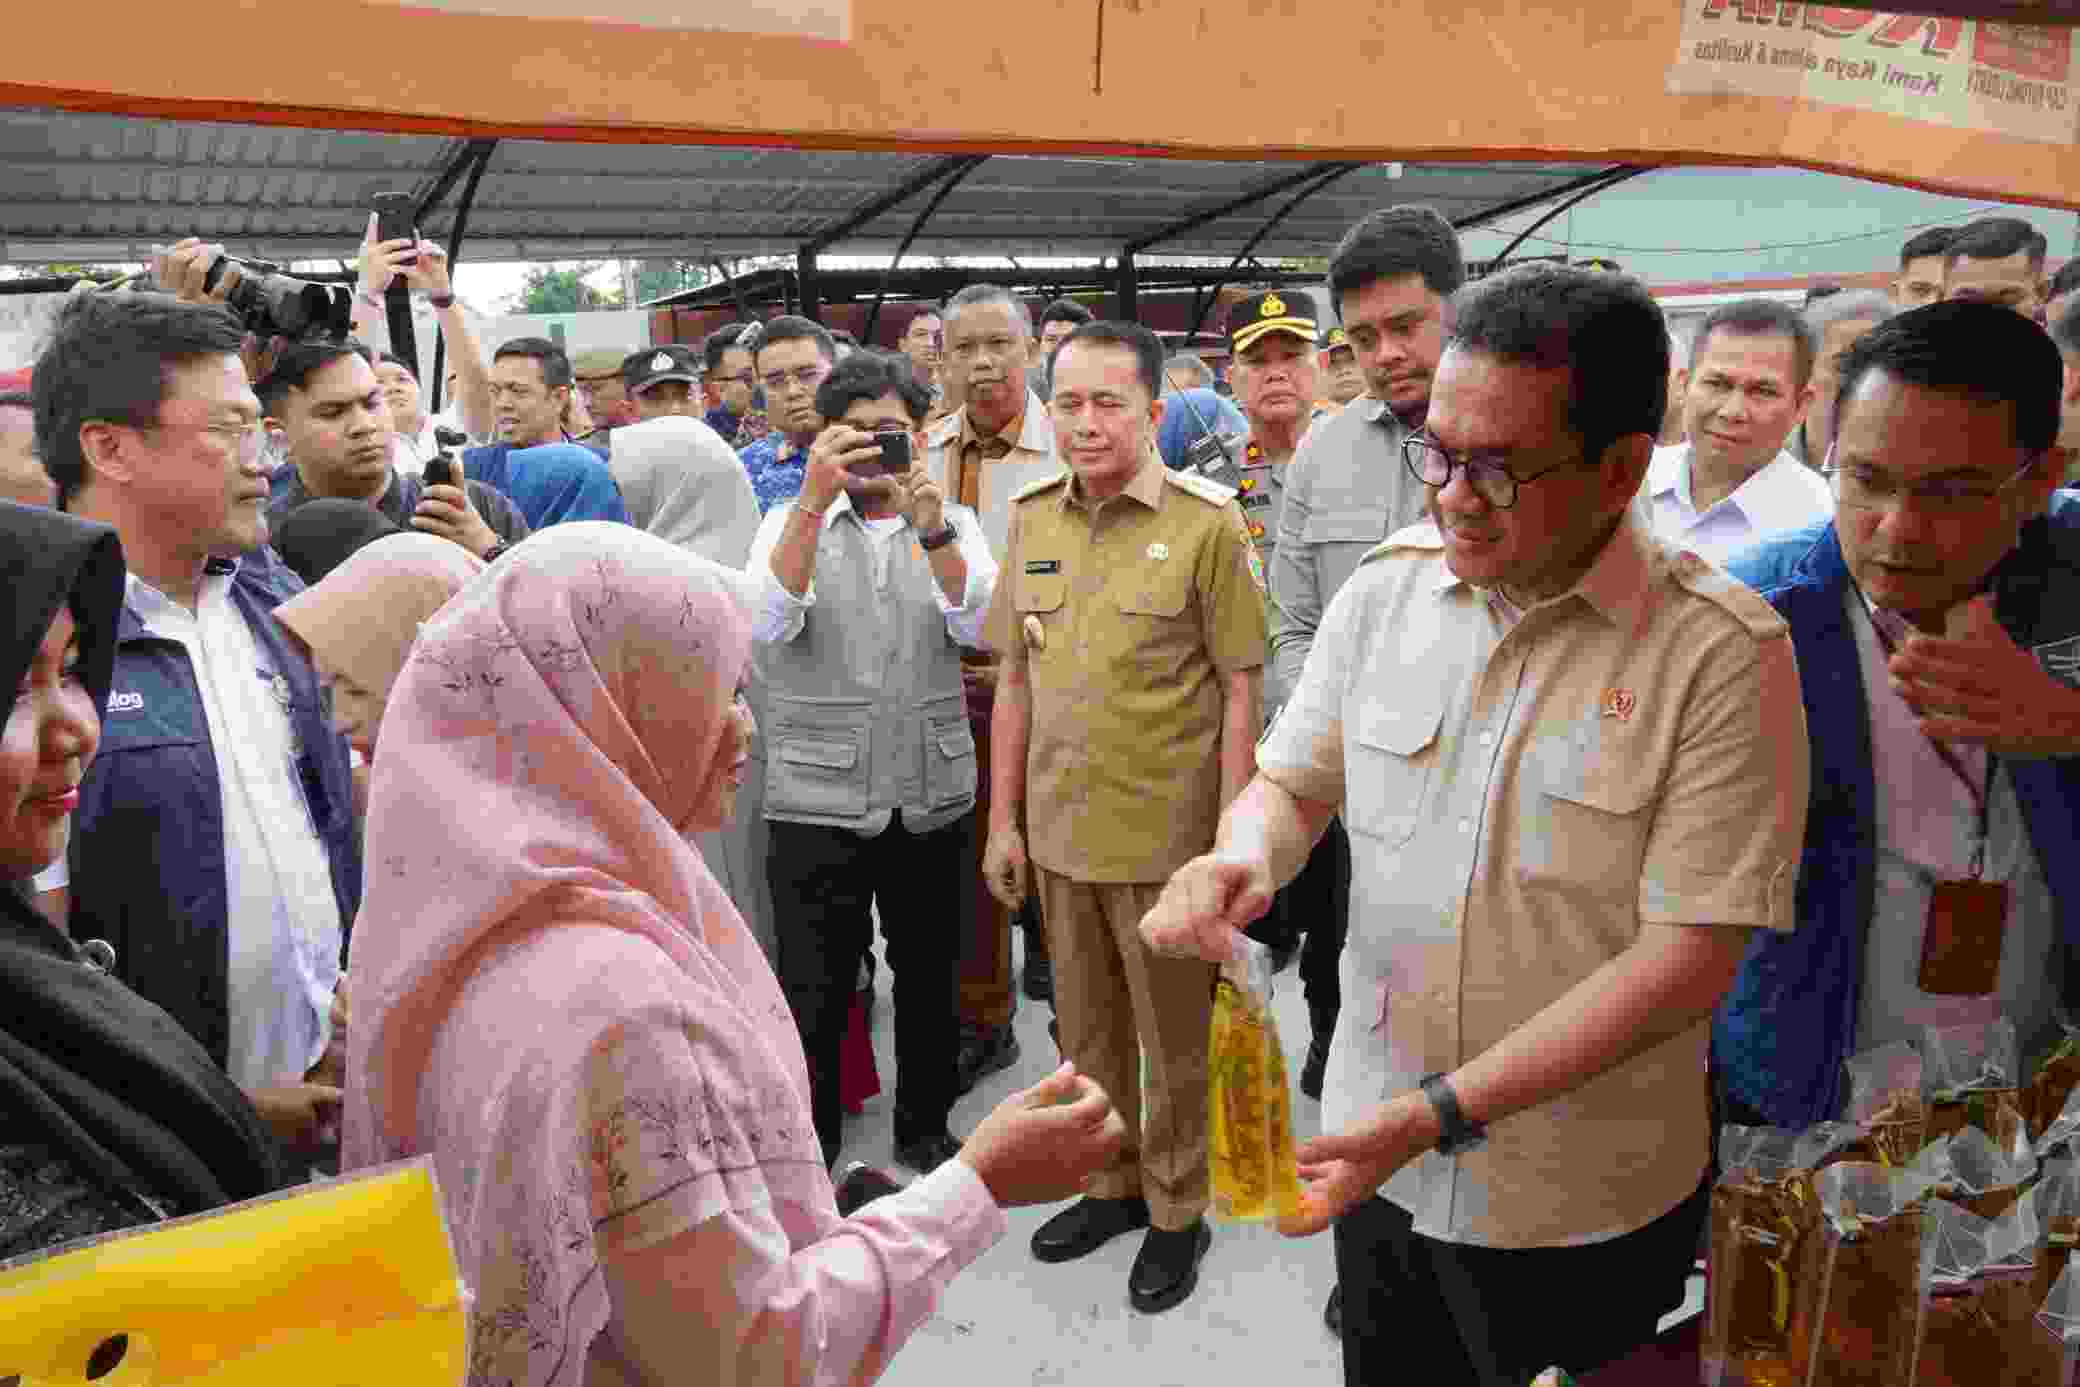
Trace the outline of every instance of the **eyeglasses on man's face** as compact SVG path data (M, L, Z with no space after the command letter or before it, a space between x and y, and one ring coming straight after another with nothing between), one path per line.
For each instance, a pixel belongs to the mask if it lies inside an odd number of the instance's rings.
M1440 491L1449 485L1454 471L1463 471L1470 487L1494 510L1513 509L1523 485L1570 466L1588 461L1586 454L1562 461L1528 474L1518 475L1497 457L1466 453L1455 456L1429 435L1418 432L1402 442L1403 459L1411 474L1426 486Z
M1831 445L1820 473L1829 480L1839 506L1892 516L1910 503L1920 513L1953 518L1969 516L2010 492L2030 471L2041 455L2032 454L2016 470L1997 481L1984 477L1940 477L1909 484L1882 468L1860 462L1837 465L1835 447Z
M828 373L828 365L819 364L799 367L789 371L770 371L758 377L769 394L780 395L791 387L804 391L813 392Z

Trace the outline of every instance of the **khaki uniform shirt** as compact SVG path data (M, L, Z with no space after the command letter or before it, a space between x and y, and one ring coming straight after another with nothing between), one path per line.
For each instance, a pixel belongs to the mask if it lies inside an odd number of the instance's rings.
M1008 549L983 637L1009 665L1025 670L1032 699L1026 799L1030 859L1053 873L1092 883L1159 882L1211 844L1221 806L1219 747L1225 704L1223 677L1264 664L1267 631L1261 573L1231 492L1196 476L1170 472L1152 456L1119 495L1092 507L1068 472L1025 489L1011 506Z
M1791 929L1810 773L1803 708L1788 629L1763 600L1698 558L1663 548L1630 512L1576 588L1521 615L1451 574L1433 524L1402 530L1344 585L1325 618L1300 685L1257 754L1261 773L1299 796L1342 805L1354 870L1341 1014L1325 1087L1323 1130L1343 1129L1432 1072L1450 1072L1488 1050L1634 943L1643 924ZM1569 1094L1491 1125L1488 1145L1454 1159L1428 1152L1396 1174L1380 1193L1413 1215L1415 1231L1438 1240L1514 1249L1610 1240L1652 1222L1695 1191L1708 1163L1707 1020Z

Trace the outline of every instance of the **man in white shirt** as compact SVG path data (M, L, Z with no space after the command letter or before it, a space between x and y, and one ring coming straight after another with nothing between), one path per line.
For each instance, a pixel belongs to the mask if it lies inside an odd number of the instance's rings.
M1832 496L1824 482L1785 449L1786 439L1798 425L1813 397L1814 337L1802 318L1789 305L1753 298L1721 306L1706 317L1695 338L1684 401L1687 442L1655 451L1644 490L1658 536L1718 564L1764 537L1824 520L1833 514Z
M38 451L58 488L60 508L117 528L130 572L100 753L84 778L69 851L73 935L109 941L117 977L167 1010L227 1069L295 1156L316 1159L337 1116L339 1089L305 1081L332 1042L345 927L358 905L361 867L347 746L331 728L324 695L306 659L270 615L300 585L266 546L267 478L261 463L260 404L247 380L237 323L205 297L200 283L221 248L187 243L163 257L158 281L181 294L88 295L67 301L37 368L39 380L63 382L53 408L39 411Z
M926 1172L959 1150L945 1125L955 1098L959 1030L955 1007L962 927L961 894L975 857L976 748L965 711L960 649L979 644L998 568L972 510L949 504L924 467L913 465L930 399L903 358L863 350L838 363L816 392L815 410L828 423L810 447L800 494L768 512L753 543L746 571L763 592L753 620L767 700L765 816L770 825L766 870L774 904L779 976L802 1034L812 1085L812 1108L826 1162L836 1162L842 1142L839 1072L840 1048L878 905L894 987L896 1052L895 1153L898 1163Z

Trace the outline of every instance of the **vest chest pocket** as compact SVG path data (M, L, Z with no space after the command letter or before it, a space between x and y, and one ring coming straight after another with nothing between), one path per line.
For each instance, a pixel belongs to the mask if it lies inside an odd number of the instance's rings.
M966 717L964 696L957 695L926 702L923 721L924 785L926 806L935 809L973 798L977 790L977 752L972 729Z
M767 810L776 814L841 819L858 818L868 813L870 766L867 750L867 709L814 704L776 697L773 701L774 726L767 748Z
M1434 771L1442 709L1432 708L1366 710L1346 736L1345 821L1349 830L1395 846L1406 841L1415 831Z

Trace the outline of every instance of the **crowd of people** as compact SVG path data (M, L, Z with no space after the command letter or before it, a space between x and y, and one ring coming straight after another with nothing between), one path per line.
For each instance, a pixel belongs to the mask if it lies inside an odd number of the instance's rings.
M1209 1254L1208 1035L1215 975L1253 940L1302 979L1310 1028L1297 1088L1322 1106L1289 1236L1333 1230L1338 1287L1326 1311L1352 1385L1397 1380L1419 1325L1428 1381L1502 1386L1623 1358L1682 1300L1702 1236L1716 1122L1800 1127L1841 1113L1845 1055L1937 1025L2007 1015L2036 1049L2054 1039L2080 944L2080 499L2059 488L2080 444L2080 279L2027 223L1998 217L1907 241L1893 289L1726 303L1679 337L1640 282L1610 270L1534 262L1470 282L1455 231L1434 209L1403 205L1361 218L1328 257L1329 327L1307 293L1265 289L1229 305L1225 375L1140 326L976 283L911 319L886 351L792 315L728 325L698 343L569 354L541 337L477 344L433 244L367 240L349 341L255 342L223 308L222 247L186 240L159 255L150 291L76 292L60 307L25 391L0 398L0 552L11 581L13 700L0 766L0 1258L185 1214L395 1159L433 1157L473 1301L472 1384L871 1381L1020 1204L1065 1203L1031 1238L1035 1261L1062 1264L1140 1232L1126 1297L1149 1315L1187 1302ZM894 1005L893 1160L916 1179L840 1190L848 1048L878 927ZM1952 886L2000 883L1974 994L1926 992L1918 964ZM957 1098L1017 1061L1020 998L1051 1004L1061 1065L956 1138ZM440 414L382 325L398 277L433 303L451 370Z

